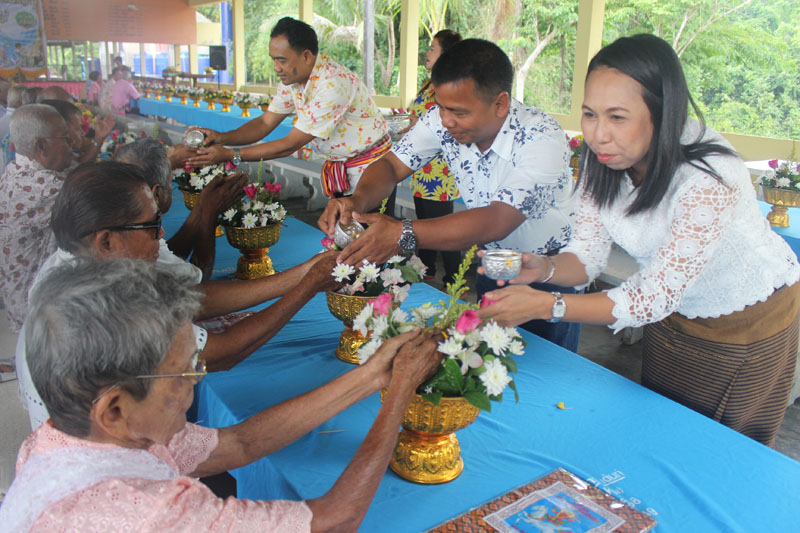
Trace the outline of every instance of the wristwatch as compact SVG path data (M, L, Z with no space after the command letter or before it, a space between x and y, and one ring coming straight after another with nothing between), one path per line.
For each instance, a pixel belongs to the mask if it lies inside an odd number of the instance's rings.
M242 160L240 150L239 148L234 148L233 150L234 154L232 159L232 163L237 166L241 164Z
M552 318L547 320L548 322L555 323L560 322L565 315L566 311L566 304L564 300L563 295L559 292L551 292L555 300L553 305L552 312Z
M402 233L398 241L398 246L405 252L414 252L417 247L417 238L413 231L412 221L408 219L403 219L402 224L403 228Z

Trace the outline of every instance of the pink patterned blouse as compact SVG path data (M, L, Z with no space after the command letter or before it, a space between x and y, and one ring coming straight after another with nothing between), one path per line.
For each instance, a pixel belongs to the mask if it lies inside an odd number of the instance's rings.
M312 514L305 502L239 500L231 497L224 500L217 497L203 484L196 479L187 476L206 460L218 444L218 430L188 424L166 445L154 445L148 451L171 467L180 475L171 480L162 481L130 478L122 478L103 481L66 497L47 507L33 524L31 531L40 532L76 531L105 533L109 531L187 531L271 531L292 532L309 531ZM71 447L101 449L114 449L115 445L94 442L74 437L58 431L49 420L23 442L18 456L17 473L32 456L59 449Z

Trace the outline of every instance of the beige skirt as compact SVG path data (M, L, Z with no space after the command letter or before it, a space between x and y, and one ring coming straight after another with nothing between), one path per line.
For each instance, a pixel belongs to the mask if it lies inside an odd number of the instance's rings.
M676 312L659 322L645 326L642 375L643 385L771 447L782 422L792 385L798 348L800 297L800 282L778 290L766 300L737 312L717 318L699 318L690 320Z

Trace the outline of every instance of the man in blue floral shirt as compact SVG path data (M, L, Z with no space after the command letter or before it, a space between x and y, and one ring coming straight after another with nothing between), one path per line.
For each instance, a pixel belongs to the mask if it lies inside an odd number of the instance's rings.
M542 254L554 254L569 241L575 214L573 196L574 181L569 166L569 150L564 132L554 119L540 110L526 106L510 97L514 71L507 56L493 43L477 39L468 39L445 51L433 67L431 80L435 90L437 106L424 115L391 152L367 168L353 196L331 200L319 221L320 228L330 236L338 219L347 224L351 217L371 227L341 253L340 260L354 265L365 258L381 261L398 252L416 247L443 250L461 250L478 243L488 249L503 248ZM433 219L400 222L380 215L361 214L381 203L394 186L439 154L444 158L454 176L468 210ZM579 328L573 324L532 321L522 327L574 351L578 346ZM493 281L480 275L476 287L480 296L496 286ZM570 292L547 284L533 284L539 290Z

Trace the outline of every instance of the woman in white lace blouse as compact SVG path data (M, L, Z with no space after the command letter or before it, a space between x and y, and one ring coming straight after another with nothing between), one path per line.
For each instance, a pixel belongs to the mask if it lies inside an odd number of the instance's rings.
M518 324L535 318L610 325L614 330L645 325L642 384L770 446L781 423L791 386L797 351L800 265L788 244L771 230L761 214L747 168L724 138L687 117L689 103L701 117L689 94L678 56L666 42L649 34L619 39L599 52L591 61L586 80L581 127L586 141L582 155L578 218L570 244L554 257L526 255L522 272L509 287L486 294L497 302L480 312L505 324ZM614 242L636 259L640 270L618 287L601 293L568 295L535 291L526 284L543 280L563 286L587 285L604 269Z

